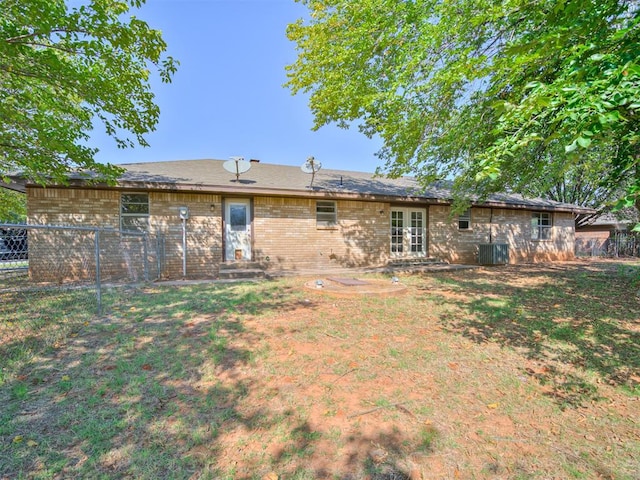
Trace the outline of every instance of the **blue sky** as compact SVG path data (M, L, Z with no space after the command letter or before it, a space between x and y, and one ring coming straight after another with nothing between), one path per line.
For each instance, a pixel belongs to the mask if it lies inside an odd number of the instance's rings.
M301 166L311 154L327 168L367 171L374 171L381 161L373 154L380 149L381 141L368 139L355 128L344 130L331 125L312 132L313 120L304 95L292 96L290 91L282 86L286 81L285 66L296 59L295 45L285 37L286 26L305 15L306 9L292 0L149 0L136 15L162 31L170 54L182 63L171 84L163 84L157 79L153 81L153 89L162 114L156 132L147 136L150 147L121 150L97 128L91 140L92 145L100 149L97 158L100 162L122 163L205 158L227 159L232 156L259 159L263 162Z

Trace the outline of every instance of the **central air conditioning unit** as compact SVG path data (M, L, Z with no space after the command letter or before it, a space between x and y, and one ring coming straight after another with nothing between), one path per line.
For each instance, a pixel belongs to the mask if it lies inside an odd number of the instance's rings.
M478 263L481 265L492 265L509 264L509 253L508 244L489 243L491 244L479 244Z

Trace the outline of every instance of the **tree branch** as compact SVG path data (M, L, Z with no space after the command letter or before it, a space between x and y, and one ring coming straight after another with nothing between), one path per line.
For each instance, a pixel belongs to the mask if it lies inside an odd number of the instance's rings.
M79 55L82 53L79 51L73 50L61 47L56 44L46 44L38 42L21 42L22 45L27 45L37 47L41 47L60 51L74 55Z
M84 30L78 29L58 28L54 28L48 31L35 31L30 33L8 38L3 41L10 43L23 43L22 40L44 36L48 37L52 34L57 33L78 33L86 35L89 35L89 32Z

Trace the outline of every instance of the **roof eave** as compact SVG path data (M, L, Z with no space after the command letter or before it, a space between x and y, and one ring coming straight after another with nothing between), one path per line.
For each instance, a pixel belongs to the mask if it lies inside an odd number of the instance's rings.
M596 210L590 208L571 205L544 205L521 203L512 203L488 200L483 202L475 203L473 205L478 207L493 208L518 209L558 212L580 214L589 214L596 213Z
M244 185L214 185L201 183L195 184L186 183L148 182L120 180L116 186L99 183L88 185L86 181L81 179L72 179L65 185L51 184L51 188L61 187L84 188L89 187L103 189L131 189L159 191L214 193L226 195L245 195L284 196L294 198L330 198L342 200L355 200L376 202L403 203L416 203L434 205L450 205L454 202L450 199L410 195L403 195L377 194L335 190L324 190L317 187L304 190L275 188L255 187ZM596 210L584 207L569 205L541 205L525 203L513 203L491 200L474 203L473 206L484 208L496 208L558 212L577 214L594 214ZM42 187L42 185L25 181L17 177L12 179L11 186L5 187L25 192L27 186L36 187Z
M319 188L303 190L254 187L243 185L240 190L237 185L232 186L199 184L170 184L158 182L123 182L119 185L126 188L141 188L160 191L172 190L177 191L197 191L227 194L249 194L271 196L279 196L313 198L333 198L347 200L357 200L405 203L423 203L438 205L451 205L454 200L431 197L425 197L413 195L390 195L370 194L333 190L324 190ZM524 203L512 203L488 200L473 205L478 207L532 210L590 214L595 213L594 209L576 206L566 206L536 205Z
M370 194L358 192L334 190L327 190L316 187L305 190L295 189L270 188L245 186L241 188L237 186L177 183L173 184L150 182L131 182L121 181L118 186L122 188L135 189L145 189L157 191L199 191L203 193L215 193L231 195L246 195L283 196L294 198L331 198L343 200L353 200L387 202L419 203L450 204L449 200L422 197L413 195L392 195Z
M26 193L26 189L27 183L19 177L9 176L9 183L0 181L0 187L15 191L22 193Z

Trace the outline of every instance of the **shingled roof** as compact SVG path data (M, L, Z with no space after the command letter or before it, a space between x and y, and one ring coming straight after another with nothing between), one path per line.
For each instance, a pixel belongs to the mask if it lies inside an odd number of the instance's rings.
M453 200L449 182L439 182L425 188L412 177L389 178L368 173L342 170L322 169L315 174L311 187L312 176L303 172L300 167L254 162L250 170L240 175L240 180L223 168L223 160L204 159L126 164L120 165L127 170L118 182L123 186L166 189L193 190L208 192L339 198L390 201L410 201L437 204L448 204ZM574 205L542 199L526 198L519 194L494 194L480 205L499 207L550 210L578 213L587 213L592 210Z
M250 170L242 174L237 182L235 174L227 171L223 168L224 160L184 160L177 161L125 164L119 165L127 170L118 182L124 186L136 183L151 187L171 186L182 189L196 189L208 191L227 191L253 193L271 193L301 196L322 196L329 194L348 197L355 195L364 196L412 198L425 197L444 200L450 196L450 191L435 188L421 194L421 188L413 178L407 177L396 179L389 179L368 173L326 169L322 169L315 174L311 185L312 175L303 172L299 167L256 162L252 162Z
M223 168L224 160L203 159L121 164L126 171L118 180L119 187L141 189L207 192L225 194L258 195L346 199L392 202L415 202L425 204L450 204L452 200L451 183L444 181L433 184L425 188L413 177L388 178L370 173L328 169L323 168L316 173L311 186L312 176L303 172L299 167L257 162L253 162L250 170L244 173L236 181L236 176ZM521 195L504 193L491 195L484 201L474 203L479 206L557 211L577 213L594 213L593 209L539 198L526 198ZM4 187L24 192L29 181L19 175L11 175L12 182ZM84 186L87 175L78 174L70 179L70 186Z

